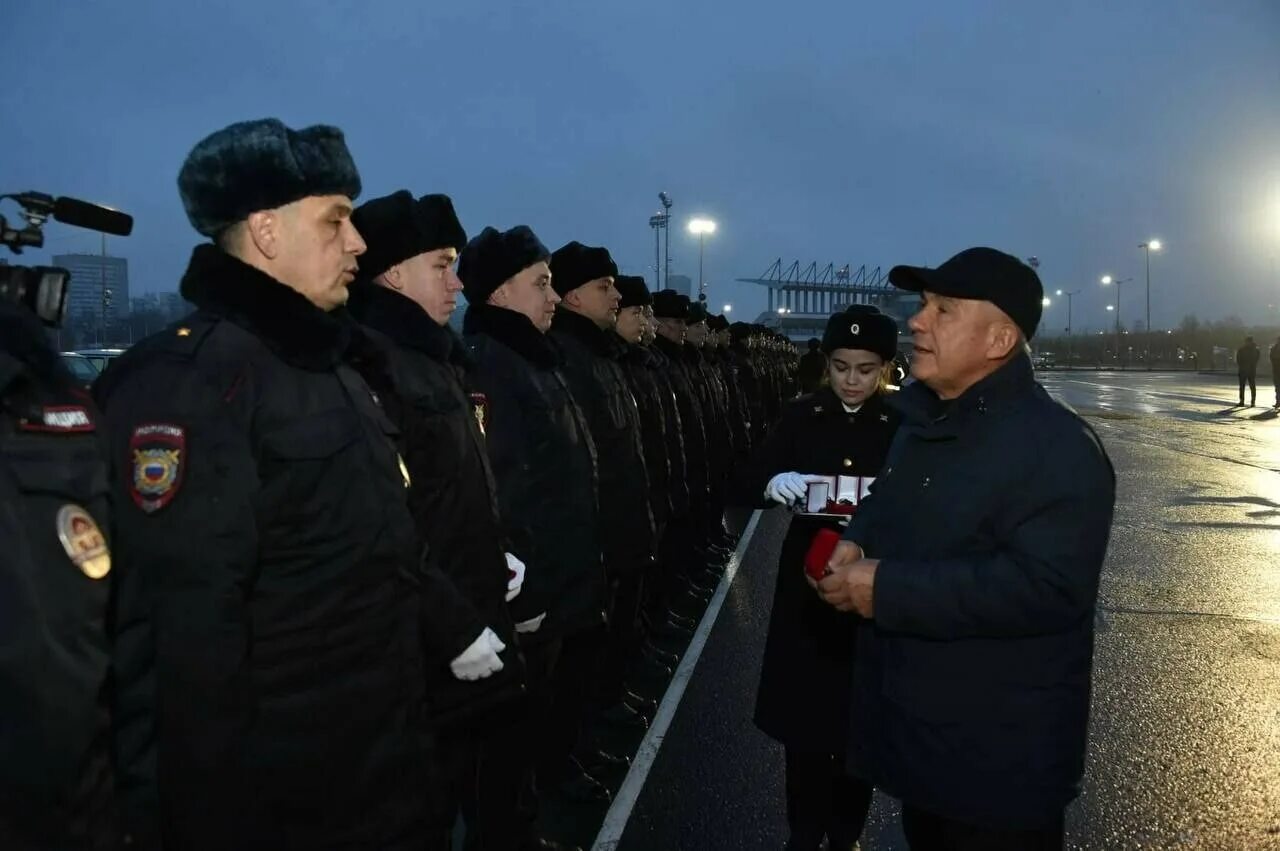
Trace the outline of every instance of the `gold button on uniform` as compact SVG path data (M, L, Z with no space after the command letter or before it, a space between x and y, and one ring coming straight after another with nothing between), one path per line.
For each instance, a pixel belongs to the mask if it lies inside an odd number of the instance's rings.
M853 460L849 458L844 458L842 463L845 468L853 467Z

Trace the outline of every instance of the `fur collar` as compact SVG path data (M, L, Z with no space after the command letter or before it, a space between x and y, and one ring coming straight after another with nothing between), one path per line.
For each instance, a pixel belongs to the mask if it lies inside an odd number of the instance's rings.
M624 343L612 329L603 330L599 328L594 321L580 314L561 308L557 312L553 321L551 333L570 337L583 343L597 356L610 359L617 359L622 356Z
M315 306L303 296L275 279L210 244L196 246L180 287L181 294L201 310L241 326L258 338L287 362L311 370L327 370L343 360L358 333L357 327L345 310L326 313Z
M562 363L559 351L547 337L535 327L527 317L518 312L486 304L473 304L468 307L463 323L464 335L482 334L492 337L510 348L532 363L544 369L556 368Z
M417 303L393 290L372 282L364 282L351 286L348 310L360 322L382 333L399 345L422 351L436 361L465 365L468 360L465 347L452 329L438 325Z

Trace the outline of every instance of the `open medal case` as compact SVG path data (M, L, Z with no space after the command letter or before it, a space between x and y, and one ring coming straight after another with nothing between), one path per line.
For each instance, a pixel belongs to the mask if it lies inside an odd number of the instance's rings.
M822 480L809 483L800 513L807 515L827 517L846 520L855 513L858 505L867 494L876 477L868 476L825 476Z

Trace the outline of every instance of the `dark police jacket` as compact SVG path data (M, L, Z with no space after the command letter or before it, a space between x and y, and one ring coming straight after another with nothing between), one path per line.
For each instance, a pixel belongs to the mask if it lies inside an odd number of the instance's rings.
M97 388L109 425L118 510L117 713L117 758L134 830L176 848L382 847L413 837L426 793L421 773L426 754L420 727L424 676L417 610L421 602L418 547L395 442L397 436L365 378L382 384L384 376L354 321L322 312L300 295L211 245L196 247L180 291L199 308L186 321L136 345L104 375Z
M645 351L648 356L647 364L660 393L663 424L664 451L669 471L665 490L671 517L681 518L688 515L690 508L690 486L685 444L685 425L676 387L680 376L675 374L680 370L659 347L656 341Z
M393 390L382 399L401 435L404 459L410 475L409 506L432 565L438 567L462 595L460 600L447 585L445 596L432 607L434 616L422 626L433 634L428 643L428 702L438 720L461 720L523 691L521 670L505 596L508 578L495 486L482 437L486 407L482 398L472 399L463 389L462 379L470 360L463 342L450 328L438 326L418 304L394 291L370 282L352 286L348 308L354 317L387 337ZM448 666L488 626L508 647L501 655L505 669L482 680L467 683L454 678Z
M797 514L792 520L778 562L775 592L754 715L755 724L765 733L788 746L815 753L841 752L841 741L831 741L829 725L814 722L820 717L841 718L849 716L850 671L853 661L858 617L833 610L812 591L805 579L804 560L810 544L820 528L841 529L836 520ZM771 509L780 505L764 497L765 488L775 474L790 473L876 477L886 457L900 419L879 393L871 397L855 413L848 413L830 387L789 402L773 431L733 477L728 495L734 504Z
M844 536L880 562L874 585L874 619L859 631L849 754L852 767L892 794L928 812L974 824L1006 828L1033 827L1053 820L1076 794L1084 765L1096 596L1112 518L1115 476L1101 443L1085 422L1054 400L1035 382L1029 358L1021 355L947 405L919 381L892 397L904 418L882 474Z
M471 374L471 389L483 394L487 407L486 443L498 491L500 517L512 552L527 565L523 591L510 605L516 622L547 613L540 630L521 639L537 643L604 624L605 579L598 536L596 454L588 426L561 373L561 352L521 313L488 305L470 305L464 318L464 335L476 364Z
M640 436L648 485L649 503L656 529L662 527L671 515L671 490L672 468L667 446L667 409L663 404L670 391L664 390L665 379L660 372L661 366L656 357L646 347L623 342L623 354L620 362L631 394L636 402L640 424ZM667 405L674 411L674 396Z
M106 617L111 575L107 475L95 410L59 362L33 313L0 301L0 543L4 553L0 563L0 679L0 848L111 848L114 836L109 761L109 722L104 693L109 664Z
M605 565L611 575L642 571L652 563L656 548L653 516L648 501L649 485L642 445L640 414L620 362L627 346L612 330L600 329L591 319L560 307L548 335L564 353L563 375L588 424L596 452L599 490L599 530Z
M682 444L690 507L690 511L699 511L708 498L710 483L710 472L708 456L708 433L703 411L702 397L695 382L699 380L695 371L686 358L686 347L660 336L655 339L654 347L666 360L668 367L667 375L671 382L681 426Z

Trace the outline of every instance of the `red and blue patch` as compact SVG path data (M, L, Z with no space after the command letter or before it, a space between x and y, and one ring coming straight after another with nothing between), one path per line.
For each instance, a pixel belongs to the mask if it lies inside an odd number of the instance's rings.
M132 471L130 486L131 497L139 508L149 514L164 508L175 498L182 484L185 470L186 439L184 429L173 424L153 423L136 426L130 440L130 452Z

